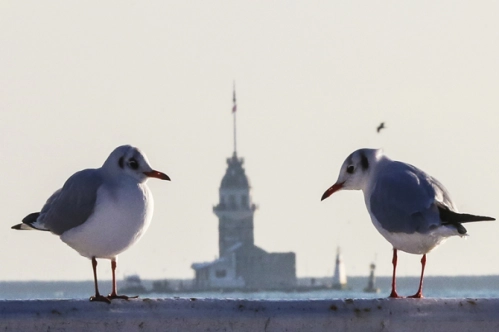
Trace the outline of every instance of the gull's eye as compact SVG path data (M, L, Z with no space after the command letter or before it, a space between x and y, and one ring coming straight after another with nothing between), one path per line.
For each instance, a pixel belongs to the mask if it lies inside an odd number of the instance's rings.
M119 166L119 167L123 169L124 165L124 158L122 157L120 157L118 162Z
M346 170L348 172L346 173L353 174L355 169L353 165L349 165Z
M139 168L139 164L136 159L132 158L131 158L128 163L129 167L134 170L137 170Z

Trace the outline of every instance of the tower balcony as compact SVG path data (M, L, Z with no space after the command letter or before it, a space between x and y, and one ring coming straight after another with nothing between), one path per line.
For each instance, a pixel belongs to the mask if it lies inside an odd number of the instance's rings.
M213 207L213 211L216 212L227 212L246 211L255 211L258 207L257 205L252 203L245 206L232 204L219 203L219 204Z
M245 207L243 206L229 206L225 204L219 204L213 207L213 211L218 218L225 217L232 219L242 219L253 216L254 212L258 207L255 203Z

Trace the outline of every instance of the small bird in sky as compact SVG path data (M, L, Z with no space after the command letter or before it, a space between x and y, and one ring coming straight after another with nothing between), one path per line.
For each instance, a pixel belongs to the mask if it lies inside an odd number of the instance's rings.
M124 145L116 148L109 156L101 168L93 169L86 169L73 174L65 183L63 187L50 196L40 212L32 213L25 217L20 224L13 226L12 229L50 231L83 256L92 260L95 294L90 300L110 303L115 298L128 299L127 295L117 295L116 277L117 255L124 251L140 239L147 229L152 218L153 210L153 197L145 182L149 177L165 180L171 180L167 175L152 169L145 155L136 148L128 145ZM107 297L99 294L96 267L98 258L110 259L112 270L112 292Z
M382 121L379 126L377 128L377 133L380 133L381 130L385 128L386 128L385 125L384 121L383 123Z
M380 149L359 149L348 156L341 167L338 179L335 184L325 191L321 201L340 190L362 190L368 212L375 227L393 246L393 271L391 297L397 298L396 283L397 249L409 253L423 255L421 261L422 266L419 287L417 293L410 297L419 298L423 297L422 291L424 271L426 263L426 254L443 242L447 238L453 236L466 236L467 231L461 223L480 221L495 220L494 218L461 213L457 209L444 186L439 181L412 165L389 159Z

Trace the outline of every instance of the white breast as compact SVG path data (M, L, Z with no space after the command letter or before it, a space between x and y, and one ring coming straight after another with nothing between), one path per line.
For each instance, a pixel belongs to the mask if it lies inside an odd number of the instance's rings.
M67 231L61 235L60 239L77 251L83 256L87 257L106 258L112 259L135 243L146 231L151 221L153 210L153 198L145 184L129 183L123 183L118 190L108 190L105 186L98 189L95 211L85 223Z
M386 240L392 244L393 248L409 253L422 255L431 251L446 240L449 236L459 235L456 230L451 227L443 226L437 228L426 234L417 233L417 232L410 234L399 232L400 233L393 232L389 232L383 229L374 217L370 216L374 225L379 232Z

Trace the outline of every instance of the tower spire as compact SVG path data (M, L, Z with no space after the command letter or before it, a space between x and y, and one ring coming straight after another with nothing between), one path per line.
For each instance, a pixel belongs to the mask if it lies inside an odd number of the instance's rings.
M238 154L237 153L237 146L236 127L236 114L237 108L236 97L235 84L235 80L233 83L233 106L232 110L233 118L233 124L234 138L233 136L234 142L234 155Z

